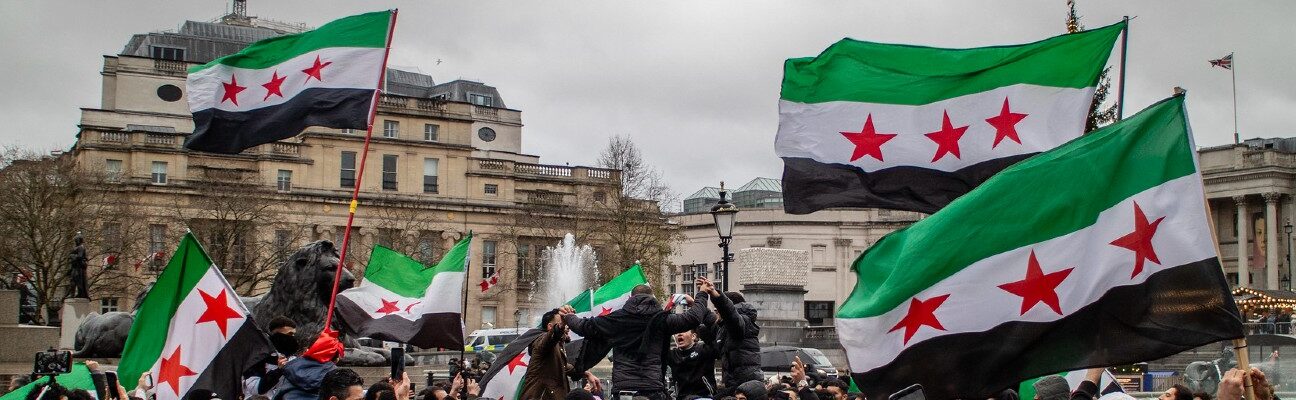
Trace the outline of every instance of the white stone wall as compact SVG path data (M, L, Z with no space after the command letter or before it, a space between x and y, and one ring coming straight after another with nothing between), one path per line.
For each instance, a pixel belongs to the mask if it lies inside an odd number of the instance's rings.
M747 248L736 251L735 260L740 272L738 284L742 285L761 284L784 285L803 287L807 284L807 279L810 269L810 252L803 250L771 248Z

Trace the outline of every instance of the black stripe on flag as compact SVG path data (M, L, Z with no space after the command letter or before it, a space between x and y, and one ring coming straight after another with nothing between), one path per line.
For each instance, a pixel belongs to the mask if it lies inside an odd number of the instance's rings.
M194 132L186 140L184 147L191 150L228 154L237 154L248 148L296 136L306 128L312 126L336 128L367 129L368 118L375 90L370 89L309 88L282 104L239 112L224 111L213 108L193 112Z
M459 348L464 346L463 330L460 313L437 313L425 314L413 321L394 315L388 315L375 319L346 296L337 296L337 310L339 318L345 325L348 331L360 336L409 344L423 348Z
M215 358L200 373L190 391L202 389L214 392L220 399L238 399L242 394L242 375L247 369L268 357L274 350L266 335L257 328L255 323L249 315L240 328L232 333L228 341L218 352Z
M1003 169L1037 153L1029 153L985 161L951 172L911 166L901 166L868 172L856 166L824 163L806 158L786 157L782 184L784 209L788 214L808 214L822 209L836 207L863 207L934 213Z
M927 399L986 398L1027 379L1072 370L1077 366L1111 366L1157 359L1208 344L1242 337L1243 325L1217 257L1159 271L1142 284L1116 287L1096 301L1054 322L1006 322L987 331L944 335L912 345L889 364L852 376L869 398L883 398L914 383L922 383Z

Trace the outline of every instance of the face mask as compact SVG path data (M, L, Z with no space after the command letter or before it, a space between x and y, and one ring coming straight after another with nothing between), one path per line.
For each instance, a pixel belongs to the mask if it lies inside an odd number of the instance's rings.
M275 349L281 354L285 356L293 355L298 351L299 346L297 341L293 335L281 333L271 333L270 338L271 342Z

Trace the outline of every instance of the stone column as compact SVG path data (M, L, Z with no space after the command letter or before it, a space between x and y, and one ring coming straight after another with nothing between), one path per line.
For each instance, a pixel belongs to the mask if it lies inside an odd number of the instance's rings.
M1277 206L1281 197L1281 193L1263 193L1266 204L1265 218L1266 258L1266 283L1268 289L1280 289L1279 270L1279 260L1278 237L1281 233L1279 230L1277 220Z
M1247 205L1245 196L1234 196L1233 199L1237 205L1237 229L1238 233L1237 242L1237 259L1238 287L1247 287L1251 286L1249 278L1248 251L1248 237L1249 230Z

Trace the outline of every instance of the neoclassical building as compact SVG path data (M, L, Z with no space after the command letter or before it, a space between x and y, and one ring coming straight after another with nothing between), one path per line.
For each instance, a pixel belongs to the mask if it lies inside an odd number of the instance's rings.
M104 199L114 199L130 217L83 229L103 238L91 251L95 266L145 283L153 279L181 236L191 228L239 290L245 295L263 292L284 256L309 241L329 239L340 245L351 191L358 181L364 132L310 127L299 136L230 155L190 152L181 146L193 127L184 89L187 68L236 51L255 40L298 31L304 27L231 14L217 22L186 21L178 30L134 35L119 53L103 56L101 103L82 109L75 146L67 153L84 169L101 173L105 182L97 189ZM539 157L522 151L522 112L507 106L499 90L484 83L462 80L438 83L429 75L389 69L385 94L381 97L363 180L348 266L359 275L374 244L384 244L431 264L467 232L473 232L466 323L468 329L522 325L545 305L533 298L542 248L560 242L566 221L593 216L572 211L621 196L618 170L539 163ZM103 286L91 289L102 311L129 310L135 297L131 290ZM503 283L483 294L475 284L498 271Z
M1290 249L1292 241L1293 194L1296 194L1296 138L1277 138L1273 139L1252 139L1239 144L1199 149L1201 167L1206 193L1219 242L1220 255L1230 283L1239 287L1251 287L1263 289L1291 289L1292 270Z

